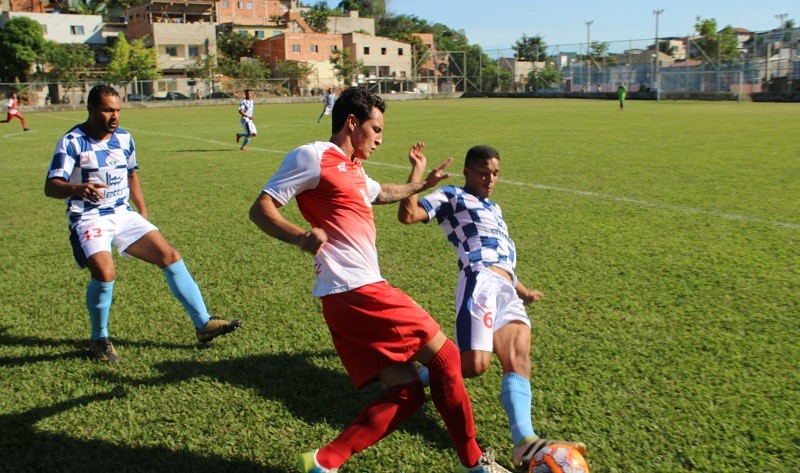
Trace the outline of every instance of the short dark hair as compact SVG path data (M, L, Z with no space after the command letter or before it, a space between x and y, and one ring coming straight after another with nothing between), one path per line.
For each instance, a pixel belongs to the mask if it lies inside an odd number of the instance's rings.
M476 145L469 149L465 158L464 168L470 168L480 162L494 158L500 160L500 155L496 149L487 145Z
M103 84L100 84L93 87L89 92L87 100L87 106L96 107L100 105L103 96L109 95L119 97L118 91L111 86Z
M246 94L249 92L251 92L251 89L245 89L244 92Z
M346 89L340 94L335 103L332 112L332 131L334 134L339 132L344 125L347 117L352 114L361 122L368 120L373 108L377 108L383 113L387 109L387 104L378 96L364 87L357 87L353 86Z

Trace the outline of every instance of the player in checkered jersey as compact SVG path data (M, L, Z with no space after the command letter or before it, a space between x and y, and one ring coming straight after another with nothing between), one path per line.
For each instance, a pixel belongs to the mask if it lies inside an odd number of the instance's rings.
M365 88L352 87L345 90L333 106L331 139L303 145L288 154L251 207L250 218L262 231L275 238L292 244L313 255L316 276L313 295L320 298L324 317L338 355L355 387L359 389L380 380L387 388L382 396L364 409L336 439L316 450L300 455L298 467L304 473L334 473L347 459L388 435L423 405L425 395L414 361L429 367L431 397L446 426L461 463L459 471L478 473L503 470L482 452L476 441L471 402L463 384L457 348L444 334L434 319L401 290L389 285L382 277L378 265L373 205L392 203L433 186L450 175L442 172L449 162L442 164L416 183L398 184L379 183L369 178L361 164L382 144L386 102ZM302 227L286 219L279 210L293 198L310 228ZM327 385L316 389L333 389Z
M97 85L89 92L87 105L88 117L85 122L72 128L58 141L45 184L45 195L52 198L65 199L72 251L79 268L88 267L91 276L85 298L91 326L90 345L96 360L117 363L119 357L109 337L108 322L116 273L111 251L113 245L122 256L132 256L160 267L173 294L181 303L194 324L198 341L205 343L240 326L240 320L227 321L209 314L198 286L188 271L180 254L171 246L154 225L147 220L148 212L137 172L138 167L133 137L119 126L120 98L116 89L106 85ZM138 212L129 205L130 198Z
M459 278L456 294L456 342L461 353L462 374L465 378L479 376L489 368L493 351L498 355L503 371L500 398L507 415L514 447L512 460L515 467L525 469L537 451L554 441L538 436L534 430L531 417L531 364L530 360L531 324L524 307L544 297L540 291L527 288L515 275L516 249L498 204L488 199L497 184L500 170L500 155L493 147L480 145L467 150L464 166L465 183L463 187L450 185L439 188L420 200L415 194L403 200L398 208L398 219L405 224L437 221L447 240L457 250ZM427 159L423 153L425 144L419 141L409 151L409 159L414 166L408 182L421 182ZM573 443L583 455L586 448L583 443ZM423 380L428 376L423 366L420 373Z
M257 132L256 126L254 120L254 103L251 90L248 89L244 91L246 97L240 102L239 111L241 124L244 132L236 134L236 141L238 144L243 137L244 139L240 147L240 150L246 151L250 149L246 145L252 140L250 139L256 136Z

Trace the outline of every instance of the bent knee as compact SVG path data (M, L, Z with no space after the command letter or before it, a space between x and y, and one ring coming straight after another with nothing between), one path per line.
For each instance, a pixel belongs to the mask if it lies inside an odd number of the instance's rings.
M466 352L462 353L461 365L462 369L462 376L465 378L469 378L478 376L484 373L489 369L491 360L491 352L482 352L474 351L472 352Z

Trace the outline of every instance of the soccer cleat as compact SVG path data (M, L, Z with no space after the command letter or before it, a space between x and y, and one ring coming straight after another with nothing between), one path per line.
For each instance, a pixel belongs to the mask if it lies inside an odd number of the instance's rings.
M240 149L240 150L245 151L249 151L249 148L245 146L242 146Z
M568 444L573 446L583 457L586 453L586 445L581 442L574 442L556 441L535 436L527 439L514 448L512 460L515 467L523 467L527 468L528 465L539 450L544 447L555 443Z
M242 135L237 133L236 136L236 143L239 143Z
M90 341L90 347L94 358L98 361L113 363L117 363L120 359L110 339L105 337L103 337L96 341Z
M229 321L213 315L211 318L202 329L196 330L197 340L201 343L207 343L211 341L215 338L233 331L240 327L242 323L240 320L236 319Z
M316 458L317 450L301 454L298 463L298 468L301 473L337 473L339 468L334 468L330 469L323 467L317 463Z
M491 449L487 449L479 460L478 465L471 467L467 467L460 464L456 467L455 473L510 473L512 472L495 462L495 454Z
M23 130L26 132L30 130L29 128L24 128Z

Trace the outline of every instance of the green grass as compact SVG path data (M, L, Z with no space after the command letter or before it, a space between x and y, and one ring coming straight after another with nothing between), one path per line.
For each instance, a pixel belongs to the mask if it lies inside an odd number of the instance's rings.
M485 142L502 152L502 181L494 196L501 204L519 252L518 275L527 285L544 291L545 300L528 311L533 321L533 423L541 435L586 441L593 472L794 472L800 468L800 269L800 141L796 140L800 109L792 104L669 102L628 102L626 112L617 112L615 101L466 99L442 101L389 102L383 145L365 165L371 177L383 182L404 182L408 174L407 148L422 139L431 165L454 155L452 183L461 183L460 164L468 147ZM232 136L239 128L235 106L123 110L122 125L134 134L151 219L185 258L213 313L246 320L243 329L206 347L196 346L192 326L154 266L115 255L118 268L110 330L123 362L114 368L87 360L88 322L83 301L88 274L74 269L61 202L43 197L43 183L55 142L69 127L85 118L85 112L27 113L30 132L23 133L16 122L0 127L0 314L0 471L21 471L291 471L297 454L329 442L379 390L373 386L359 393L352 388L336 356L317 301L311 297L312 267L308 256L259 232L247 219L248 208L285 153L301 143L329 137L329 123L315 124L320 104L257 105L258 135L249 153L238 152ZM375 207L382 272L389 282L406 290L452 334L455 257L437 227L396 223L396 206ZM457 460L431 402L393 435L347 462L342 472L449 472ZM468 380L481 444L494 447L507 465L512 452L505 417L498 400L501 373L497 364L484 377ZM294 203L283 210L292 220L301 221Z

